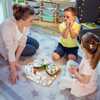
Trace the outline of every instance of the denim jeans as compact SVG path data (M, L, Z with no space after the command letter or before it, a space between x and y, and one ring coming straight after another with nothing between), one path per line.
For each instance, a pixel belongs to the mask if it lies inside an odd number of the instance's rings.
M21 55L22 56L26 57L29 56L33 56L36 52L39 47L39 42L35 39L28 36L27 40L26 45Z

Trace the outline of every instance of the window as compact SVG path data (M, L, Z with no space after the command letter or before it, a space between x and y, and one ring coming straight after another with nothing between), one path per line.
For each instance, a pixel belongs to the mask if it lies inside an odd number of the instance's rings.
M0 3L0 23L4 20L4 16L3 9L3 4L1 0Z

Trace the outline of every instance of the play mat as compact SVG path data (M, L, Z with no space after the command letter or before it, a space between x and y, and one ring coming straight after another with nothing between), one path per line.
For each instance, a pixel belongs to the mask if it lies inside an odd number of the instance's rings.
M68 71L69 66L70 67L74 67L79 65L74 61L70 60L67 64L61 65L58 64L53 62L48 62L48 60L40 59L42 60L34 60L34 63L32 64L28 64L24 66L24 72L27 79L31 80L37 84L44 86L50 86L57 78L57 77L61 76L62 77L66 77L70 76L73 77Z

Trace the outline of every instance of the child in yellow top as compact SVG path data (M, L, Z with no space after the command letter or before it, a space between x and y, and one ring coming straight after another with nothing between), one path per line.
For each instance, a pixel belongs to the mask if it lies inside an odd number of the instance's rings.
M64 20L66 20L59 25L59 30L61 34L61 38L56 49L53 54L53 58L54 60L58 60L63 56L67 56L68 59L76 60L77 56L78 48L77 41L77 37L79 33L80 29L80 25L76 22L76 14L77 16L76 11L76 9L72 7L71 7L64 9Z

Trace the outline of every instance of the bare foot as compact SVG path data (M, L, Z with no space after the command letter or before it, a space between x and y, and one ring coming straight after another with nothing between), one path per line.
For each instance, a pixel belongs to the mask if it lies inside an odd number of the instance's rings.
M68 56L68 60L76 60L76 56L72 54L69 54Z

